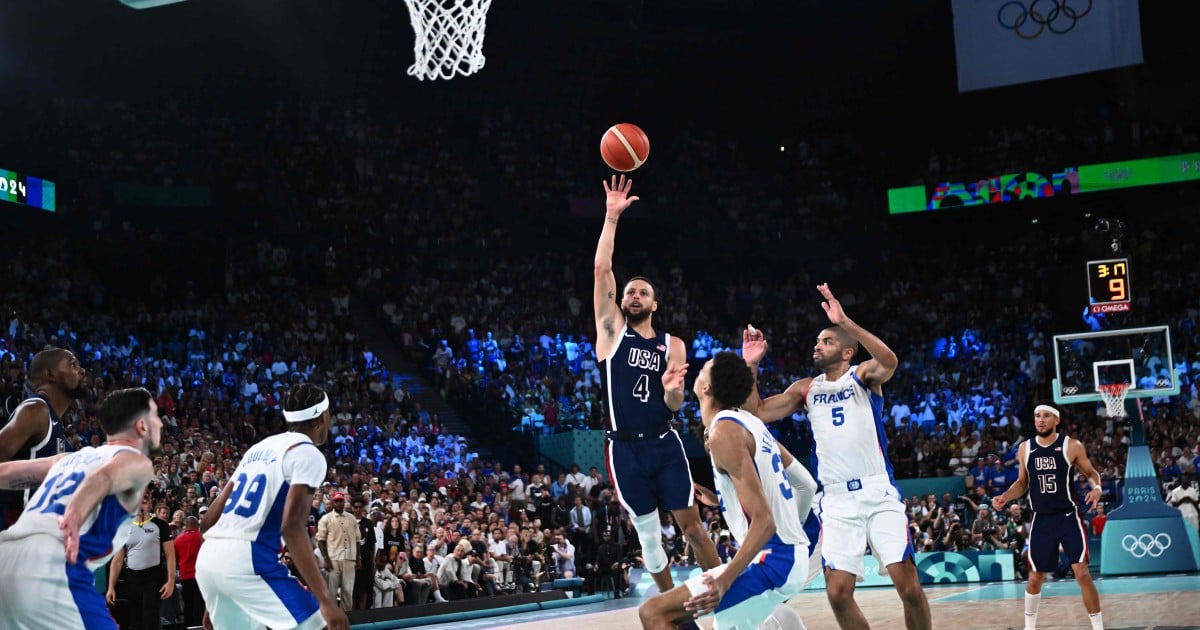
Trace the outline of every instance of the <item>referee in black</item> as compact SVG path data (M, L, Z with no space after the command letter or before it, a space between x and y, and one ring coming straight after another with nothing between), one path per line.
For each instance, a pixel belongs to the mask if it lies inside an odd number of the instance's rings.
M176 560L173 538L169 524L153 515L151 496L146 494L133 521L127 542L114 555L109 573L109 581L106 599L111 607L116 601L116 582L124 566L129 570L125 571L123 594L128 603L123 620L119 620L122 629L160 630L161 626L161 613L162 601L172 597L175 588Z

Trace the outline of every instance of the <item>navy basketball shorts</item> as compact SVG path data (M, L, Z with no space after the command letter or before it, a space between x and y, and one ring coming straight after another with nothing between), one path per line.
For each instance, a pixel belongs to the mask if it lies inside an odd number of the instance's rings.
M1035 513L1030 526L1029 539L1029 560L1032 570L1039 572L1052 572L1058 568L1060 546L1071 564L1086 563L1088 558L1087 538L1082 522L1076 512L1068 513Z
M620 503L631 515L640 516L653 513L660 509L671 511L691 507L694 503L693 481L682 442L675 430L669 430L657 437L640 440L624 441L606 440L605 445L606 464Z

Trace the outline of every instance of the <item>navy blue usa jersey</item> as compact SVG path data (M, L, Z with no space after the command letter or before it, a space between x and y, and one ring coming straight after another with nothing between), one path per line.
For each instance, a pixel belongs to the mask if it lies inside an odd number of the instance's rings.
M667 367L671 335L657 330L653 338L645 339L624 325L618 333L616 348L610 356L600 360L601 382L607 429L640 433L666 430L673 413L665 404L662 377Z
M20 403L13 411L11 417L15 417L23 406L45 404L49 413L49 423L45 436L40 442L27 444L13 454L12 460L31 460L53 456L66 451L65 428L47 397L39 394ZM30 493L27 489L15 491L0 491L0 530L15 522L22 510L24 504Z
M1048 446L1039 445L1036 437L1029 441L1029 448L1025 463L1028 476L1028 493L1032 510L1036 513L1076 513L1076 505L1071 495L1071 466L1067 457L1067 436L1060 432L1057 439Z

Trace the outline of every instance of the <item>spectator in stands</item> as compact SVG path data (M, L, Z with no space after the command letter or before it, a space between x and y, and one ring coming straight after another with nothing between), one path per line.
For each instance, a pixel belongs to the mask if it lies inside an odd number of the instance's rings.
M470 565L466 559L471 547L469 541L461 540L443 560L437 576L442 596L449 601L454 601L478 596L479 588L477 584L471 581L466 577L470 572Z
M184 531L175 538L174 545L178 560L179 583L181 587L184 610L184 624L190 628L201 625L205 607L202 594L195 579L195 570L196 560L202 540L199 530L199 519L194 516L187 516L185 520Z
M573 578L576 572L575 557L575 547L563 534L559 533L554 535L554 543L550 550L555 562L555 571L556 577L563 578Z
M381 552L374 558L373 595L372 608L383 608L403 604L405 595L404 582L394 574L390 567L386 553Z
M359 548L359 528L356 518L344 510L346 498L344 493L339 491L331 495L332 511L326 513L318 522L316 538L327 574L326 578L331 595L338 597L342 608L346 611L353 609L353 598Z
M377 594L372 586L378 578L378 567L375 561L376 549L375 523L365 513L366 506L364 498L355 498L352 503L352 507L359 531L354 592L355 596L355 610L369 609L371 603L375 600ZM403 601L402 594L399 601Z
M1095 514L1090 521L1091 534L1097 537L1101 535L1108 519L1103 502L1097 504Z

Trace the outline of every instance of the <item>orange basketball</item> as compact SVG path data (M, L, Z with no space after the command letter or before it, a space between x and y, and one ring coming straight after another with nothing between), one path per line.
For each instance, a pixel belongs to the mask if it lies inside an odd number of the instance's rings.
M619 123L609 128L603 136L601 144L601 154L606 164L614 170L621 172L630 172L640 167L647 160L650 147L648 137L640 127L630 123Z

